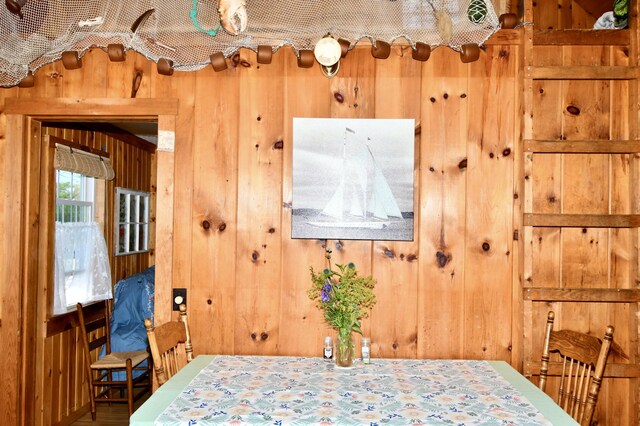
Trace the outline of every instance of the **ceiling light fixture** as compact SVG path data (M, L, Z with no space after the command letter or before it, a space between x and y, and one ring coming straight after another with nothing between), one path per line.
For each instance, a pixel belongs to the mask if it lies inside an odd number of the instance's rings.
M339 70L340 63L340 59L342 55L342 48L339 42L330 35L328 34L317 42L314 51L314 55L320 66L322 72L326 77L330 78L336 75Z

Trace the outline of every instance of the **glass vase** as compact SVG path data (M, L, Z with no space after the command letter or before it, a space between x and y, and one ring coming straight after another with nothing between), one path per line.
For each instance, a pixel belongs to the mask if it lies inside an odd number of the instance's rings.
M335 356L335 361L337 366L342 367L351 367L353 364L354 350L354 346L351 329L338 329L338 335L337 348Z

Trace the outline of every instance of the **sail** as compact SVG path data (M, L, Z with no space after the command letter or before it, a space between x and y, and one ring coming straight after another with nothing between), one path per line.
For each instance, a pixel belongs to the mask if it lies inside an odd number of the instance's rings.
M402 218L402 214L395 198L388 183L380 169L376 167L374 174L372 200L371 204L373 207L371 211L375 217L386 219L389 217L387 216Z
M356 132L349 128L345 128L345 134L343 146L342 173L340 182L333 195L322 211L322 214L342 221L348 216L349 226L355 226L359 223L363 225L374 220L387 220L391 217L402 218L402 214L389 185L382 171L377 165L367 142L360 138L356 138Z
M341 180L340 184L334 193L332 197L322 211L322 214L339 219L343 219L344 207L344 180Z

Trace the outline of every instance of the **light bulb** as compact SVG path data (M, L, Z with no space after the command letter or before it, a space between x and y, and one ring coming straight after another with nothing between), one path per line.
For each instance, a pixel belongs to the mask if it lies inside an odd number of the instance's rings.
M318 41L314 49L314 55L316 59L321 65L329 67L335 65L340 60L342 52L341 46L337 40L330 36L326 36Z

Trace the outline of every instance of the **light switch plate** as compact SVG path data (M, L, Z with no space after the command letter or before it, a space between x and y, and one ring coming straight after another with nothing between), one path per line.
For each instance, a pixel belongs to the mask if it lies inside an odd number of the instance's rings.
M172 296L173 303L172 301L173 306L172 310L175 311L179 311L179 305L182 304L187 304L187 293L186 288L174 288L173 291L173 298Z

